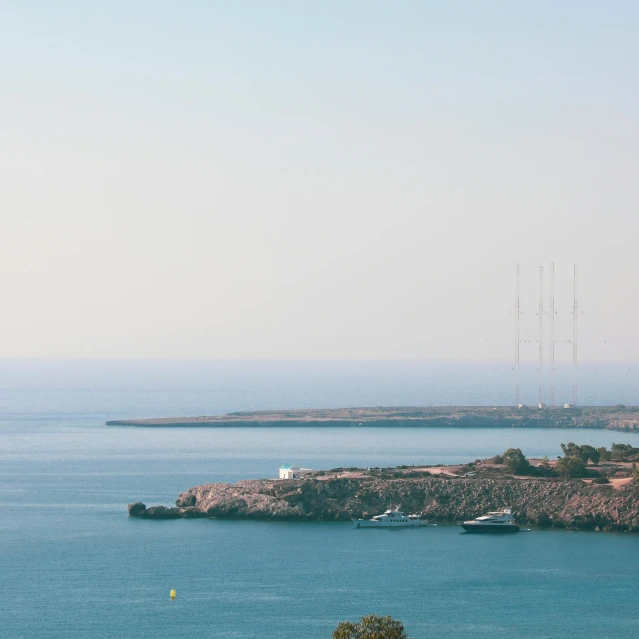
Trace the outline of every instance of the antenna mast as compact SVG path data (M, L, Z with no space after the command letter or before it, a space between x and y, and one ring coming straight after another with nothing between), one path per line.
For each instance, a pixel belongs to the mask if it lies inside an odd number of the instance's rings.
M520 403L520 284L520 266L518 262L516 265L516 280L515 303L515 329L516 334L515 341L515 369L516 373L515 390L515 407L518 408Z
M578 367L578 265L574 264L574 288L573 311L573 379L572 402L575 407L577 405L578 395L577 377Z
M544 382L543 375L543 367L544 363L543 352L543 315L544 311L543 292L543 266L539 266L539 305L538 309L539 329L539 341L538 339L539 350L538 385L539 383L538 398L538 405L541 409L543 405L543 386Z
M549 402L551 407L555 407L555 348L554 329L555 309L554 286L554 262L551 262L550 267L550 306L549 310L550 314L549 335L550 344L549 345L550 382L550 393Z

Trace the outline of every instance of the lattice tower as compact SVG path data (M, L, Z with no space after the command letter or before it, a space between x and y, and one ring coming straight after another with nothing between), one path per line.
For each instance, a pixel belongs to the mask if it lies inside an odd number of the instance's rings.
M550 267L550 280L549 311L550 315L549 320L549 346L550 388L549 403L551 407L555 407L555 343L554 330L555 312L554 281L555 277L554 272L554 262L551 262Z
M538 352L538 403L540 407L543 403L544 379L543 373L544 359L543 355L544 351L543 347L544 327L543 317L544 311L543 288L543 266L539 266L539 295L538 318L539 327Z

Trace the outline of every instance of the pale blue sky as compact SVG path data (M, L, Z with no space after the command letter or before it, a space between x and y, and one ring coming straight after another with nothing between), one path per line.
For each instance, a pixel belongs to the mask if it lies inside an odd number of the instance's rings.
M342 357L509 358L512 351L513 268L521 261L526 331L534 338L537 266L557 262L558 337L569 338L572 263L580 263L583 356L601 360L637 358L637 220L639 9L635 2L183 2L27 2L0 3L0 275L4 301L0 324L5 339L1 356L277 358ZM532 346L521 356L535 359Z

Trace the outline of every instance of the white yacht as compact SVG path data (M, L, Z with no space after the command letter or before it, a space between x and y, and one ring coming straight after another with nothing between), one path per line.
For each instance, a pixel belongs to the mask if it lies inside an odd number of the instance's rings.
M371 527L423 527L428 525L428 521L423 519L419 515L413 514L406 515L399 510L400 506L390 508L380 515L375 516L368 520L352 518L356 528Z
M459 525L468 533L515 533L520 530L519 526L515 524L513 515L511 509L505 509L500 511L490 512L486 515L478 517L473 520L465 521Z

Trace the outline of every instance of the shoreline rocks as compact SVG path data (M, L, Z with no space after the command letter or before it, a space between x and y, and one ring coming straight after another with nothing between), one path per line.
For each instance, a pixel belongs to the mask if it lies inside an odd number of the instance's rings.
M390 502L400 504L404 512L422 513L429 521L452 522L473 518L489 511L505 507L512 507L519 523L538 527L590 530L639 532L639 488L633 482L618 491L608 485L589 485L577 480L445 478L434 476L422 478L385 479L373 477L352 478L283 480L244 480L234 484L218 483L192 487L178 496L175 507L155 506L148 508L141 502L128 505L130 517L157 519L169 519L202 517L238 519L329 521L346 521L353 517L369 518L384 511Z

